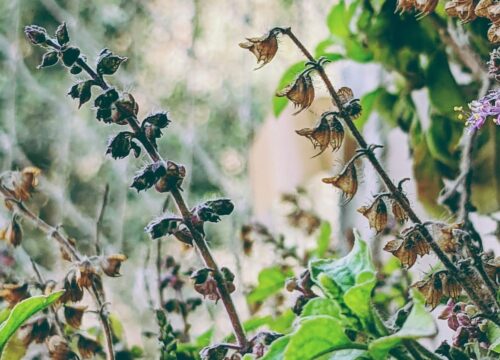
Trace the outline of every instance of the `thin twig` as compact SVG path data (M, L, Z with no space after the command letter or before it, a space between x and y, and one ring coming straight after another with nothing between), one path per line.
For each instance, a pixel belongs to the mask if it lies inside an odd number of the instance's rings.
M384 183L394 199L399 203L406 213L411 221L416 224L422 224L422 222L412 208L407 198L403 192L398 189L382 166L357 128L352 119L344 110L344 107L340 99L323 67L316 60L295 35L290 28L280 28L281 32L289 37L305 56L309 61L316 65L316 69L327 88L332 99L333 104L338 108L348 128L362 150L365 152L366 156ZM473 287L469 284L465 276L441 249L427 229L423 226L419 226L419 232L452 276L456 277L459 282L472 300L487 317L492 319L495 323L500 325L500 320L497 311L492 311L488 305L492 301L486 301L482 298L481 294L477 294Z
M101 251L100 240L100 234L106 207L108 202L109 188L109 184L106 184L103 196L102 204L100 210L96 224L95 235L95 245L96 255L100 255Z
M162 259L161 255L162 251L162 238L158 239L157 240L156 262L157 287L159 303L159 308L163 308L163 307L165 303L163 292L162 283L162 276L161 271L162 263Z
M144 260L143 271L143 279L146 293L148 301L148 306L149 304L150 309L154 311L155 308L153 299L150 286L149 285L149 280L147 275L147 271L150 259L151 251L150 247L148 246Z

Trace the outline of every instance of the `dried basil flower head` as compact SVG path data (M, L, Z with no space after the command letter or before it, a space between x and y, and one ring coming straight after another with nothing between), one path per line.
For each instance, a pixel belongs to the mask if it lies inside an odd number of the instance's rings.
M115 55L108 49L103 49L100 53L97 62L97 73L100 75L111 75L115 73L123 62L128 58Z
M140 155L141 151L140 146L134 141L135 135L131 132L125 131L119 133L115 136L109 139L108 146L106 154L110 154L115 159L120 159L125 157L129 155L129 154L132 149L136 158Z
M261 37L251 38L247 38L247 41L239 44L240 48L247 49L254 54L257 59L257 64L262 63L255 70L259 69L271 61L274 57L278 49L278 45L277 36L280 32L276 30L273 30Z
M295 80L295 81L282 90L277 92L276 95L278 97L287 97L294 105L294 106L300 108L293 114L295 115L306 109L311 106L315 96L315 92L311 77L308 71L307 71L300 74Z
M387 224L388 217L387 212L387 207L383 199L379 195L375 200L370 206L363 206L356 210L365 216L368 219L370 228L374 228L378 234L379 233L384 230Z
M164 215L153 220L145 227L145 231L149 234L152 239L156 239L174 233L182 219L174 215L164 214Z
M344 168L339 175L333 177L327 178L323 178L322 181L327 184L331 184L336 187L342 190L343 194L345 198L345 203L347 203L353 198L357 191L358 187L357 173L355 168L354 161L350 161Z
M24 29L25 34L28 39L33 45L37 45L45 43L48 37L47 34L46 29L42 27L35 25L29 25L31 26L26 26Z

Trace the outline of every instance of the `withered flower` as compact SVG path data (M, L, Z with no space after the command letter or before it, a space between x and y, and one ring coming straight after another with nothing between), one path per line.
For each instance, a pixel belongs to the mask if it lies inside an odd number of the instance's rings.
M70 40L66 24L64 21L63 23L59 25L55 32L55 35L58 43L62 46L66 45Z
M496 283L500 283L500 256L496 256L498 257L485 259L484 264L485 271L486 271L488 276Z
M64 305L64 316L67 324L77 329L80 328L82 322L82 318L87 308L87 306L74 306Z
M477 16L484 17L488 17L488 8L494 4L494 0L480 0L475 7L474 11Z
M0 298L2 298L8 303L10 307L12 307L21 301L30 297L28 289L28 283L18 284L12 284L8 283L3 285L0 289Z
M78 340L77 344L78 350L81 355L83 359L90 359L94 358L97 354L102 352L103 350L101 345L95 340L84 336L80 334L78 334Z
M135 135L131 132L125 131L119 133L115 136L110 138L108 142L106 154L110 154L115 159L120 159L125 157L129 155L130 151L133 151L136 158L140 155L141 149L139 145L135 141Z
M319 148L320 152L313 157L318 156L324 152L329 145L332 147L332 151L335 151L339 149L343 141L344 135L344 130L342 125L339 120L335 117L330 121L328 117L331 113L324 113L318 123L314 128L305 128L300 130L296 130L296 133L301 136L304 136L309 139L315 148Z
M488 38L489 41L496 44L500 42L500 24L493 24L489 29L487 34Z
M68 93L73 99L79 99L79 104L78 108L80 108L82 105L90 100L92 95L91 90L92 86L96 85L95 81L93 80L85 80L87 81L82 81L72 86Z
M6 228L0 229L0 239L5 241L12 246L15 247L19 246L21 244L23 236L23 232L21 227L17 220L17 216L14 215Z
M415 0L415 7L420 13L420 15L424 16L429 14L433 12L438 4L438 0Z
M127 118L134 117L138 114L139 106L132 94L124 92L119 99L114 102L111 109L112 113L111 118L113 123L120 125L127 125Z
M464 23L468 22L475 19L476 15L474 10L475 6L475 1L471 0L454 0L448 1L445 5L445 10L448 15L454 17L458 17Z
M438 272L434 274L430 275L427 279L419 281L412 285L412 286L417 288L424 296L426 301L426 305L430 306L432 310L437 307L444 293L443 284Z
M165 214L153 220L145 227L145 231L149 234L152 239L156 239L170 234L173 234L182 220L178 216L171 214Z
M459 249L459 244L454 234L454 230L459 229L462 225L461 223L459 224L446 225L442 224L435 224L433 228L437 228L436 235L436 241L442 250L447 253L452 254L456 253Z
M77 360L78 356L71 350L69 345L67 341L62 337L58 335L55 335L50 337L47 343L47 347L49 352L50 358L53 360Z
M393 199L392 198L391 203L392 212L397 222L398 222L402 225L403 224L408 220L408 216L406 212L405 212L403 208L397 200Z
M168 160L166 164L166 170L165 175L161 176L155 184L155 188L159 193L167 192L176 187L180 187L181 186L186 174L186 170L184 166L176 163L172 161Z
M409 242L404 239L396 239L390 241L384 246L384 250L391 253L400 260L401 264L407 268L412 267L416 261L417 257L417 253L414 242Z
M226 359L226 355L228 351L228 347L226 345L222 344L216 344L214 345L208 346L204 348L200 351L200 354L201 360L222 360Z
M413 8L415 7L415 1L417 0L397 0L396 12L398 12L402 15L405 11L409 11L414 9Z
M443 289L443 294L453 299L457 299L460 295L462 289L458 281L453 277L449 275L448 271L441 271L441 272L434 276L439 276L441 280Z
M260 66L258 66L255 70L259 69L271 61L274 57L278 50L277 31L270 31L270 32L261 37L251 38L247 38L248 41L240 43L239 46L244 49L247 49L254 54L257 59L257 64L262 63Z
M62 285L65 291L63 295L60 297L59 301L62 303L73 302L77 302L83 299L83 289L79 285L77 281L76 274L76 270L72 268L68 273L65 278Z
M44 342L47 337L50 336L50 325L47 317L43 316L30 321L22 326L20 330L20 337L25 347L27 347L33 342L40 344Z
M39 69L52 66L56 64L57 63L59 59L57 51L49 51L43 55L41 63L37 66L37 69Z
M36 45L44 43L47 39L48 38L47 33L45 28L35 25L28 25L30 26L25 26L24 31L26 36L30 42L34 45Z
M14 195L18 200L22 201L26 201L30 198L36 187L39 183L39 176L42 171L38 168L30 166L23 169L22 171L13 173L13 178L12 182Z
M376 231L378 233L385 229L387 222L388 217L387 212L387 207L383 199L379 195L375 200L370 206L363 206L356 210L363 215L368 219L370 228L374 228Z
M208 268L203 268L195 271L191 274L191 278L194 282L194 289L204 297L208 297L211 301L212 300L216 302L220 299L220 294L219 294L216 281L212 275L212 270Z
M276 95L278 97L286 97L296 106L294 107L299 107L299 110L294 113L294 116L310 106L314 100L315 92L311 77L308 72L303 72L296 78L294 82L282 90L277 92Z
M80 288L91 288L93 283L98 277L97 271L91 262L88 259L81 261L76 270L76 282Z
M123 261L127 260L126 256L122 254L114 254L108 256L104 259L102 260L100 264L101 268L106 275L112 277L116 277L121 276L120 271L121 265Z
M208 201L197 206L192 210L192 213L198 216L199 220L203 221L214 222L218 222L221 220L220 216L228 215L231 214L234 208L234 205L230 199L218 199L216 200Z
M322 181L327 184L331 184L336 187L342 190L343 194L345 198L345 203L347 203L353 198L357 191L358 187L357 173L355 168L354 161L350 161L344 168L339 175L333 177L327 178L323 178Z
M111 75L115 73L123 62L128 58L115 55L108 49L103 49L100 53L97 62L97 73L100 75Z

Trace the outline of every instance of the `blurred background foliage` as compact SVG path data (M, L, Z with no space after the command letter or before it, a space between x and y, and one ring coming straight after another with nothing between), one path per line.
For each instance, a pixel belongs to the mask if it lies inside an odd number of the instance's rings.
M444 14L444 2L440 2L437 12L417 21L414 14L395 14L396 2L392 0L321 1L317 2L287 0L235 2L229 0L205 1L196 0L142 1L115 0L97 1L18 0L0 3L0 162L2 171L33 165L42 169L44 176L40 190L31 204L48 223L62 225L83 252L92 253L96 223L106 184L110 184L110 195L102 227L102 240L109 251L122 252L131 258L124 270L125 278L111 283L113 309L125 324L147 324L140 328L127 331L132 343L140 343L141 331L155 331L154 319L142 294L144 286L155 282L155 274L144 258L155 250L142 228L155 216L171 205L153 192L137 194L128 188L135 171L145 163L141 158L114 161L104 155L106 139L117 131L95 121L93 111L87 106L77 111L77 105L64 95L81 74L72 78L57 66L40 71L36 70L41 54L23 40L22 27L27 24L38 24L53 32L59 23L66 21L73 40L93 62L104 46L129 59L112 80L114 85L133 93L139 104L142 118L151 111L166 109L173 121L159 145L160 152L167 158L183 163L188 170L188 177L183 186L191 204L219 195L230 197L236 204L235 215L208 229L208 237L219 255L238 268L245 243L240 243L240 226L252 218L252 190L248 172L249 149L261 124L272 115L281 116L288 104L284 98L273 98L274 91L292 80L303 66L299 53L283 40L276 60L262 70L252 73L253 60L236 45L246 36L257 36L275 26L291 26L305 44L315 44L315 56L327 56L333 63L377 65L359 73L364 77L357 82L370 82L372 90L354 95L360 97L364 112L357 125L364 128L373 117L383 120L377 132L385 133L396 127L408 134L418 197L428 212L443 217L444 210L436 201L446 181L456 178L459 172L460 141L464 128L453 109L477 98L485 79L466 67L445 35L450 29L458 40L468 32L471 47L481 63L486 63L491 46L486 39L488 21L481 18L463 26ZM253 256L268 259L269 267L252 271L253 287L239 287L248 297L236 300L247 307L246 326L249 331L265 325L277 331L287 331L295 317L282 291L286 278L311 258L334 254L329 242L332 236L330 226L314 213L306 213L306 223L316 217L312 231L301 229L302 222L290 215L287 227L298 227L302 238L312 238L314 244L305 252L279 242L279 228L269 236L260 234L250 242L264 242ZM481 131L474 159L473 203L483 215L496 212L500 204L500 190L498 185L500 133L492 126ZM382 270L381 292L375 295L376 304L389 312L392 306L401 304L408 291L408 274L402 273L393 258ZM37 233L27 230L23 248L46 268L56 272L59 253ZM208 309L193 326L193 332L200 336L194 348L207 345L214 333L207 316L216 318L215 306L208 305ZM178 244L169 241L164 251L181 258L186 268L197 263L195 254L180 251ZM18 253L17 269L30 270Z

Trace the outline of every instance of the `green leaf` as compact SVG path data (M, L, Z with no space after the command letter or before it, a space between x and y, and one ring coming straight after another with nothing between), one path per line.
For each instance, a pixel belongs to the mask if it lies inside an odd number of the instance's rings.
M359 233L355 230L355 240L353 248L348 255L340 259L328 259L314 260L309 263L309 267L312 279L325 293L329 297L341 301L365 323L371 322L370 304L371 298L371 294L375 285L375 270L368 245L361 239Z
M0 325L7 319L9 315L11 310L9 308L5 308L1 310L0 311Z
M458 143L463 131L463 125L452 121L447 117L436 114L431 114L431 124L426 134L427 146L433 158L450 167L458 170L459 154L457 150Z
M349 23L350 19L344 0L340 0L338 4L332 7L330 12L327 17L327 24L331 34L336 37L341 39L345 39L350 36Z
M344 39L344 44L347 58L360 63L366 63L372 61L374 56L370 49L363 45L359 40L354 37Z
M209 346L213 337L214 332L214 328L210 328L210 329L201 334L195 339L195 343L196 347L201 348L208 346Z
M432 316L426 308L423 297L419 292L412 289L412 294L414 305L408 317L400 330L395 333L394 334L376 339L369 344L369 351L371 356L376 360L380 360L387 359L390 350L399 344L405 339L416 339L433 336L437 333L437 328Z
M327 360L325 359L332 360L371 360L371 357L369 357L368 351L364 350L356 349L348 349L346 350L341 350L333 352L320 358L317 359L320 360Z
M46 308L59 299L59 298L65 291L58 291L46 296L34 296L20 302L13 308L8 317L0 326L0 353L1 353L8 340L25 321L34 314Z
M304 317L318 315L327 315L339 319L343 317L342 311L341 307L339 303L330 299L317 297L319 298L310 299L304 307L301 313L301 317Z
M285 284L287 278L293 275L292 270L284 270L278 266L262 269L258 276L258 285L250 293L247 297L247 301L251 304L263 301L269 297L275 294L283 288Z
M113 314L109 314L109 319L110 325L113 335L121 341L123 342L124 340L124 328L122 323L121 322L118 317Z
M284 358L284 352L291 339L291 335L286 335L274 341L271 345L266 353L261 359L262 360L283 360Z
M365 94L361 97L360 102L362 108L362 112L360 117L355 121L356 127L361 131L368 120L374 108L375 103L376 103L378 98L383 94L385 90L381 88L377 88L377 89Z
M1 353L0 360L22 360L27 351L27 348L24 343L22 339L21 340L17 334L10 338Z
M325 256L329 246L332 231L331 226L329 222L323 221L320 228L320 232L317 238L317 245L315 253L318 258L324 257Z
M489 350L498 353L500 353L500 327L492 322L493 321L488 321L486 331L486 335L490 344Z

